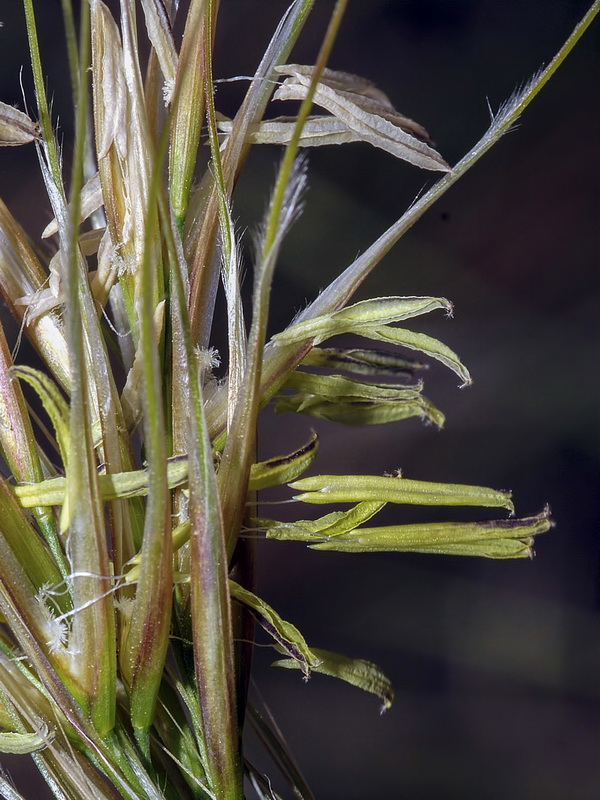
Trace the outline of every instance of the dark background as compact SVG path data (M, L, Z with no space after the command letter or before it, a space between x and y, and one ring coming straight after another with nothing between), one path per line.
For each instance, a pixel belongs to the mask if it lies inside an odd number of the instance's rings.
M448 416L442 433L414 421L356 430L287 415L264 414L262 457L300 446L312 425L321 435L320 472L384 473L401 467L406 477L511 488L520 517L538 512L549 502L558 526L538 541L535 561L504 562L405 555L352 555L312 552L296 544L265 542L259 546L259 593L302 631L311 644L376 661L393 680L397 695L391 710L380 718L376 699L328 678L316 675L305 685L296 673L269 669L273 651L256 651L256 684L318 798L322 800L564 800L595 800L600 795L599 482L600 431L598 360L600 123L597 86L600 30L598 20L513 130L399 242L365 285L361 296L439 294L455 302L455 320L440 315L415 320L414 328L441 338L460 354L476 379L472 387L459 391L456 377L434 364L427 378L429 396ZM589 5L578 0L355 0L351 2L329 65L373 79L401 111L426 126L446 160L454 164L486 130L489 112L552 57ZM378 236L434 177L364 144L311 151L306 211L288 239L274 285L273 330L282 328L297 310ZM222 0L216 74L225 77L251 73L286 3L278 0ZM32 149L16 148L0 152L0 193L35 236L47 221ZM1 100L19 103L18 68L22 62L28 101L33 105L20 4L3 3ZM255 149L234 203L240 229L252 229L261 216L279 157L276 148ZM64 71L59 0L37 3L43 22L45 67L67 143L69 138L68 91L56 78ZM320 1L291 60L313 64L333 3ZM242 88L227 84L218 89L217 107L232 113ZM393 520L442 519L450 515L396 508Z

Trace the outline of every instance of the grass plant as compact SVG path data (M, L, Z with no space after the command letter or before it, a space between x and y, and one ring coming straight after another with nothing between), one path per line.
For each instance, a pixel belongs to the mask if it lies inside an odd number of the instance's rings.
M551 528L548 510L517 520L509 493L486 487L427 481L427 476L318 474L318 437L312 433L303 447L257 462L257 418L263 406L351 425L390 424L413 416L441 428L445 417L423 393L423 358L440 363L468 385L471 376L459 356L442 342L402 325L423 313L453 311L444 297L381 297L352 302L356 289L413 223L506 132L561 64L600 9L597 0L550 64L504 104L479 142L452 168L434 148L425 129L396 111L382 91L365 79L328 68L329 57L347 2L337 1L313 65L288 63L315 0L294 0L272 35L236 115L229 120L216 109L212 63L218 0L121 0L114 12L98 0L80 3L78 36L70 0L62 0L75 121L72 165L65 169L40 55L34 0L23 0L37 105L29 114L0 103L0 145L36 147L53 220L35 242L0 199L0 292L37 358L23 364L0 327L0 451L5 465L0 487L0 751L31 757L56 798L82 800L190 798L220 800L313 796L284 746L248 699L253 642L261 630L278 654L276 666L331 675L378 696L383 710L392 703L393 687L375 664L313 647L256 592L253 576L260 538L301 541L314 550L412 552L499 558L528 558L535 536ZM442 176L281 332L267 338L272 280L284 238L301 211L307 177L306 148L360 141ZM249 300L242 293L239 233L235 224L235 188L251 146L284 147L270 201L256 235ZM413 524L378 524L376 514L389 505L478 506L498 510L491 520ZM256 517L255 493L284 484L299 508L294 523ZM241 733L253 725L289 787L277 788L246 758ZM271 98L293 102L291 116L271 118L268 109ZM226 353L213 350L213 330L222 323L227 331ZM0 797L22 796L0 776ZM350 349L336 337L350 334L363 340ZM218 294L224 295L225 320L218 320Z

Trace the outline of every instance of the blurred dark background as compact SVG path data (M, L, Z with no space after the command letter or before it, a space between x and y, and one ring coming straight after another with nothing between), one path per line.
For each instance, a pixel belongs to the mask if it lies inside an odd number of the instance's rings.
M364 286L360 297L391 294L448 296L455 304L455 320L432 316L414 321L414 328L441 338L462 356L476 382L460 391L455 376L434 364L427 377L428 395L448 416L441 433L413 421L358 430L267 411L262 423L261 457L287 452L305 441L312 426L322 436L318 472L384 473L401 467L406 477L511 488L520 517L537 512L548 502L558 525L538 541L535 561L504 562L405 555L348 555L314 552L294 544L264 542L259 545L259 593L303 632L310 644L376 661L393 680L397 695L391 710L380 718L376 699L328 678L315 676L305 685L296 673L270 669L272 650L256 650L256 683L317 797L323 800L564 800L596 800L600 795L599 469L600 449L599 343L600 111L597 91L600 27L598 20L512 131L402 239ZM463 156L488 126L489 112L552 57L590 4L579 0L353 0L329 65L373 79L400 111L426 126L451 165ZM436 177L359 144L311 151L306 211L288 239L274 286L273 329L278 329L406 209L415 196ZM279 0L222 0L216 74L223 77L251 74L286 3ZM36 237L49 218L35 207L43 196L31 147L0 152L0 191L11 209ZM59 0L38 3L48 81L69 154L69 96L62 47ZM17 2L3 4L1 100L19 103L19 66L23 64L27 101L33 105L22 13ZM252 230L262 215L279 156L276 148L255 149L234 201L240 229ZM291 60L313 64L333 3L319 1ZM244 87L229 83L218 88L217 107L232 114ZM443 519L450 515L396 508L394 520ZM280 789L276 771L262 763Z

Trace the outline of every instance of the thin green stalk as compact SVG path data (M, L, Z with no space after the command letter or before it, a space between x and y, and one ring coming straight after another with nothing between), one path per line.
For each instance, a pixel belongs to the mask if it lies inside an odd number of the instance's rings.
M316 88L327 62L338 32L347 4L347 0L337 0L330 22L317 58L308 92L300 107L295 127L290 142L286 148L272 197L269 216L263 243L262 260L266 262L268 254L275 243L287 187L289 183L303 128L310 112Z
M37 28L33 6L33 0L23 0L31 61L36 95L45 148L51 175L57 187L62 187L62 179L59 156L54 138L50 113L45 88L45 84L41 61Z
M71 87L73 98L73 109L77 109L77 104L79 81L79 59L76 28L74 17L72 0L61 0L65 33L65 38ZM88 107L88 118L86 126L85 157L84 176L86 180L90 179L97 170L93 137L92 116ZM96 227L100 227L106 222L101 211L95 214L93 218L97 223Z
M80 278L79 271L79 222L83 181L85 129L87 124L87 84L78 78L76 84L77 94L75 126L75 145L71 178L70 201L67 219L68 241L68 286L69 296L67 307L72 310L68 317L69 338L76 360L71 367L79 376L83 375L84 366L83 345L83 334L79 293ZM89 61L89 14L83 9L81 24L81 62L78 73L85 76ZM59 172L59 178L55 182L57 187L62 187L62 177ZM78 378L73 377L75 384ZM25 0L28 4L31 0ZM79 313L74 312L77 308Z
M69 69L71 84L73 95L73 108L77 108L77 97L79 78L78 62L79 62L76 31L72 4L71 0L61 0L65 32L65 36Z

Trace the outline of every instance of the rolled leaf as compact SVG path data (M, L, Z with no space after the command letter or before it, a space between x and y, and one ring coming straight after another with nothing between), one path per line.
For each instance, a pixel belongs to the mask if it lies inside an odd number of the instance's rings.
M444 298L418 297L389 297L362 301L341 310L297 322L273 337L273 343L280 346L293 345L309 342L315 345L331 337L343 334L352 333L372 339L406 347L419 351L430 357L435 358L453 371L462 379L464 386L472 382L469 372L454 352L441 342L427 335L392 326L388 324L429 312L437 308L443 308L450 314L452 310L452 304Z
M323 375L296 370L287 379L282 389L297 390L293 395L280 395L275 408L276 413L291 411L350 425L380 424L418 416L441 427L445 417L431 402L421 395L422 383L399 387L392 384L366 382L338 375Z
M453 522L389 526L356 529L337 539L320 542L313 542L309 545L315 549L348 552L411 552L476 556L492 558L523 558L532 556L533 537L550 529L552 525L547 509L538 515L521 519L496 520L472 523Z
M512 512L513 508L510 492L496 490L484 487L410 480L398 476L394 477L367 475L322 475L301 479L289 484L292 489L301 491L294 498L303 502L317 504L355 502L364 500L405 504L455 506L479 506L504 508Z
M390 423L414 417L433 423L438 427L442 427L445 419L443 414L424 397L413 400L402 399L377 401L337 400L323 399L308 395L297 394L290 397L282 397L275 407L276 414L288 411L305 414L318 418L351 426L358 426Z
M106 473L98 475L98 484L101 495L103 501L107 501L148 495L149 489L149 479L148 470L133 470L128 472L116 473ZM57 477L34 484L24 484L13 487L14 493L18 499L21 506L26 508L38 505L62 505L65 499L66 481L65 477ZM177 456L167 460L167 484L169 488L175 488L187 482L188 472L188 462L186 457Z

